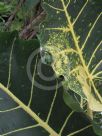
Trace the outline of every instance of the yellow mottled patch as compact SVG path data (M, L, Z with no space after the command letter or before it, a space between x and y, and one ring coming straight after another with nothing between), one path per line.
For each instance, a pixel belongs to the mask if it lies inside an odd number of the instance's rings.
M96 99L92 93L91 88L91 86L89 82L88 84L87 77L87 76L83 67L81 66L79 66L77 70L78 70L78 72L77 77L82 86L83 90L84 93L87 98L87 100L89 107L92 111L102 111L102 103L101 103Z
M50 38L45 46L44 45L45 50L51 53L53 57L53 61L54 59L52 66L57 76L61 75L65 75L66 71L68 68L68 64L69 60L67 54L69 53L66 53L66 49L67 51L69 47L69 44L67 40L66 40L64 35L59 33L60 34L52 33L54 34L50 35Z

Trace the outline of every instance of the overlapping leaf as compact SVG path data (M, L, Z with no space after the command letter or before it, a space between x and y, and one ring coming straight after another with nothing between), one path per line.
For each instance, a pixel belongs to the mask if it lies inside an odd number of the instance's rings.
M9 33L0 33L0 55L1 53L0 62L0 97L0 132L1 136L9 136L7 135L15 136L19 136L27 135L31 136L35 135L40 136L49 136L47 135L60 136L66 135L70 136L70 132L72 134L76 133L81 132L86 129L88 129L83 133L79 135L86 135L86 134L90 136L90 134L94 136L94 132L90 129L91 125L88 125L89 121L83 118L85 117L80 114L74 113L68 108L66 106L63 102L62 97L62 88L58 89L58 91L56 87L56 91L52 90L50 91L46 91L33 84L33 80L39 82L40 79L40 84L44 85L48 85L47 81L44 81L40 78L38 73L35 73L34 80L32 78L32 82L29 80L26 71L26 64L29 57L38 47L39 49L39 42L36 40L27 41L23 41L19 39L16 32L11 33L7 32ZM43 70L47 75L47 78L51 73L53 74L52 70L51 68L47 66L42 64ZM31 67L32 73L35 68L37 55L35 55L32 62ZM50 89L53 84L50 80L49 82L50 86L49 85ZM83 120L78 123L78 125L76 119L81 120ZM31 94L32 90L34 91L32 96ZM29 100L31 100L29 106L28 104ZM6 87L2 86L3 83ZM80 131L76 131L76 130L81 129ZM72 121L74 124L74 129L73 126ZM56 81L55 83L54 83L56 86ZM76 132L72 133L74 131Z

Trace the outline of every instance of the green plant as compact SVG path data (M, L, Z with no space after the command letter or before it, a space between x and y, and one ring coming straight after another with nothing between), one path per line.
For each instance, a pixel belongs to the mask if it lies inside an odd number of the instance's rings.
M1 136L12 135L33 135L51 135L55 136L64 135L68 135L70 132L69 136L87 129L84 134L85 134L90 130L90 134L94 135L90 128L91 126L89 120L84 119L84 116L78 114L73 111L72 112L70 108L67 108L62 99L62 88L58 88L58 80L55 84L56 89L51 89L50 91L46 90L44 90L38 86L36 86L36 80L38 83L40 78L40 84L46 89L48 82L41 79L36 69L37 63L38 62L40 62L40 58L39 54L36 54L33 59L32 65L31 66L31 70L33 75L32 82L29 81L26 71L26 64L30 54L34 51L39 48L39 44L38 40L24 41L19 39L18 36L17 32L10 33L10 32L7 33L3 32L5 33L0 33L0 52L1 56L0 61L0 68L1 66L0 73L0 80L4 85L0 84L0 104L1 102L0 109L0 117L2 117L0 123L1 132ZM51 68L45 65L41 64L43 68L47 71L52 71ZM78 125L76 121L77 117L81 119L81 121ZM49 87L50 89L53 85L53 81L49 81L50 85ZM72 122L74 122L75 126L73 130L73 126ZM69 128L68 124L72 124ZM68 131L67 129L69 129L69 132ZM76 130L81 129L78 131ZM57 116L56 118L54 117Z
M10 14L12 10L12 5L9 5L3 2L0 2L0 30L3 30L3 27L5 23L4 17L5 18L10 15Z
M101 96L101 67L96 71L96 75L98 71L100 76L98 79L95 75L94 80L90 79L91 75L90 73L97 64L101 65L101 48L100 35L95 41L95 36L89 41L93 46L89 48L89 43L87 41L92 34L92 31L100 33L100 17L101 17L99 5L98 1L72 1L62 0L56 1L44 0L42 4L44 9L47 14L46 20L41 24L40 29L40 34L38 37L41 43L36 39L25 41L19 38L18 32L0 32L0 100L0 135L3 136L23 136L21 135L28 136L78 136L94 136L98 135L101 136L102 132L101 125ZM93 23L95 19L95 23L92 24L86 17L84 20L84 25L80 25L83 24L82 18L88 14L90 8L95 8L94 12L90 13L92 17L93 14L95 18L90 18ZM96 55L96 59L92 56L89 62L89 56L94 52ZM87 69L87 64L91 64L92 60L92 65ZM73 10L77 11L74 13L77 15L73 15ZM95 87L99 88L94 92ZM91 103L90 99L92 99L94 103ZM93 132L92 125L94 129L96 133ZM85 28L84 34L82 28ZM83 42L85 39L85 47ZM92 85L94 81L95 86ZM76 17L76 20L72 19ZM99 25L95 25L97 22ZM40 49L41 51L41 57L40 54ZM82 19L79 21L80 17ZM72 23L74 20L74 25ZM32 77L30 78L30 73ZM89 28L90 32L88 33Z
M102 13L100 9L97 12L95 11L91 13L91 8L95 8L93 4L99 4L98 2L94 1L90 1L88 0L80 2L78 1L67 1L63 0L57 1L51 1L45 0L44 3L44 8L48 14L47 20L41 25L41 33L42 33L40 38L42 45L43 50L45 50L45 52L49 52L52 56L52 64L51 64L58 78L61 74L64 78L63 85L65 89L64 94L64 99L67 105L71 107L74 110L84 112L91 118L94 123L94 115L96 118L96 114L100 114L99 120L98 120L100 131L101 131L100 122L101 124L102 100L101 92L102 68L101 69L102 61L102 42L101 37L97 37L96 42L92 42L94 34L97 31L95 30L100 31L101 25L98 23L100 22L102 17ZM70 101L69 97L72 97L71 101L75 102L74 106ZM89 20L89 16L92 16L95 15L95 19L91 18ZM78 12L77 13L73 12L74 11L78 8ZM85 35L82 35L83 31L85 31ZM46 53L44 57L45 58L47 58ZM89 11L90 9L90 14L86 11ZM84 26L81 25L83 22ZM99 132L101 136L102 133ZM95 125L95 123L92 124ZM46 59L45 62L46 64Z
M0 14L6 14L4 13L9 14L7 13L11 12L11 10L12 6L10 5L5 4L4 2L0 2Z
M20 1L18 0L14 1L16 0L11 0L9 1L1 2L0 5L0 13L1 21L0 19L1 27L0 26L1 31L8 31L6 30L12 31L17 30L21 32L23 31L22 29L26 30L24 29L29 26L29 24L31 25L29 29L31 29L29 30L30 32L32 28L33 29L34 29L33 26L32 21L33 23L34 19L41 13L39 11L36 10L36 8L40 2L40 0L20 0ZM36 13L38 12L39 12L40 13Z

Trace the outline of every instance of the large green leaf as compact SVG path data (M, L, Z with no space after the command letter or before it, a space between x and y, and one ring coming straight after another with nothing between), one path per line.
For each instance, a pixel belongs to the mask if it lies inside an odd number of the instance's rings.
M91 136L89 135L96 136L92 130L90 124L90 122L87 118L86 120L84 115L78 113L74 113L64 104L62 94L63 87L60 87L60 82L61 81L57 80L57 86L56 83L56 78L57 77L53 76L54 72L51 67L48 66L41 63L41 60L39 54L39 44L38 40L25 41L19 40L17 32L9 33L0 33L0 90L0 135L3 136L27 136L49 136L47 135L56 136L70 136L76 134L80 131L80 136ZM30 81L29 70L29 63L30 65L31 74L34 75L34 81L32 78ZM36 68L36 72L34 72L35 70ZM78 131L76 130L81 129ZM83 132L81 131L86 130ZM28 76L27 74L28 71Z
M41 33L39 37L43 50L46 52L44 58L45 58L44 63L48 62L49 58L47 54L49 53L51 58L52 62L51 64L57 76L63 75L65 79L63 82L63 85L65 89L66 90L71 89L69 90L73 91L73 96L75 96L76 100L76 101L81 108L85 111L92 120L94 120L94 112L97 112L97 114L102 112L102 92L101 94L102 83L102 33L101 29L102 13L101 5L102 3L101 1L89 0L81 0L83 1L77 0L57 0L59 1L53 0L54 1L48 0L44 0L43 5L44 8L47 14L47 17L45 21L41 26ZM102 125L98 125L98 129L102 132L101 126ZM79 95L80 99L76 98L77 95ZM66 103L70 102L68 98ZM98 119L101 121L102 116ZM66 102L66 96L64 99L65 99Z

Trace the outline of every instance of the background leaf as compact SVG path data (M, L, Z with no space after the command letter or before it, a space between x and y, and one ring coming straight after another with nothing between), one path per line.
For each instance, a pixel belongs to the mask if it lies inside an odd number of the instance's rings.
M9 87L13 94L23 102L26 104L28 103L30 94L31 92L31 82L28 78L26 70L26 64L29 57L32 53L34 51L38 48L39 48L39 43L37 40L25 41L20 40L17 35L17 32L9 33L0 33L0 55L1 53L0 62L0 82L7 86L8 82L9 69L11 49L12 49L12 44L15 36L17 38L13 47L12 54L11 68L10 81ZM39 70L38 70L35 75L35 81L40 82L40 86L41 84L45 89L45 90L41 88L35 84L33 90L34 88L33 99L31 104L31 108L38 116L39 117L45 121L46 121L49 111L49 109L51 109L52 100L54 100L53 98L56 93L56 98L54 104L48 123L58 134L61 129L63 124L66 120L71 112L71 109L70 109L64 104L62 94L63 94L62 87L61 87L56 91L53 87L50 91L46 90L46 86L50 88L51 88L54 84L56 89L56 79L51 81L52 80L48 81L43 79L42 80L40 75L38 74ZM21 109L17 109L7 112L1 112L0 115L0 134L3 135L8 135L7 133L12 136L27 135L31 136L33 135L46 136L50 135L43 128L39 127L34 128L21 131L17 129L19 129L23 128L36 124L37 122L29 116ZM68 135L70 133L84 127L90 123L88 119L86 119L84 115L78 113L74 113L68 122L65 123L65 127L63 131L62 136ZM8 95L4 93L5 92L1 89L0 90L0 109L1 111L8 110L17 106L18 106ZM48 66L44 64L41 64L42 71L45 76L50 77L54 74L54 72L51 67ZM83 136L87 134L88 136L92 135L94 136L95 135L91 128L90 128L83 132L80 132L80 136ZM31 71L33 72L35 61L37 56L35 54L35 56L31 65ZM18 132L11 132L14 130L18 130ZM80 120L80 122L77 121ZM40 60L40 55L39 58ZM0 87L1 88L1 84Z

